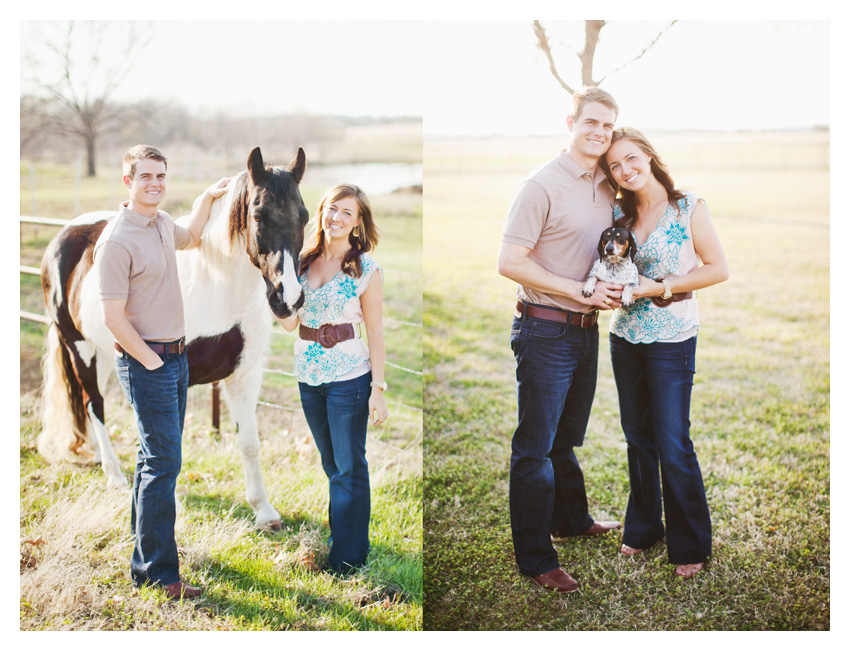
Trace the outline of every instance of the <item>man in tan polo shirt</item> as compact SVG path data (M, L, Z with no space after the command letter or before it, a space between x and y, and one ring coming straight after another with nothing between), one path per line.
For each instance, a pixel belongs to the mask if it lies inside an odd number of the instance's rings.
M516 311L510 341L517 362L518 402L518 426L513 436L510 475L510 510L513 542L519 571L544 589L568 593L580 587L561 567L551 538L600 535L622 526L617 522L595 522L589 514L583 475L573 449L583 443L596 385L598 348L597 310L618 307L622 286L597 281L595 294L585 299L581 291L597 254L597 245L602 231L611 225L614 194L597 162L607 151L619 108L612 96L600 88L584 88L573 95L573 113L566 118L570 136L568 148L528 175L516 189L507 218L498 259L499 274L518 282Z
M175 487L181 464L181 443L188 385L188 364L185 348L183 304L174 250L196 248L209 217L213 200L225 194L227 178L209 187L196 202L186 228L177 225L168 214L157 209L165 195L167 159L157 149L140 144L128 151L123 160L123 181L129 192L129 200L120 206L118 215L106 226L95 246L94 261L98 272L104 320L115 340L117 376L124 392L136 413L140 444L133 486L131 526L135 541L130 573L137 587L148 583L160 587L169 598L195 598L202 590L180 581L175 536Z

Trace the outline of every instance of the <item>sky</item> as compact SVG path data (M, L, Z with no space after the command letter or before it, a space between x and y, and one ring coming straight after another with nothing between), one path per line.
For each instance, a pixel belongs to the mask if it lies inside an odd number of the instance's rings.
M570 97L557 83L535 41L530 20L382 21L269 21L151 21L152 39L115 95L129 100L154 98L176 102L199 114L270 115L295 112L376 116L415 116L423 118L425 135L562 134ZM651 129L749 129L804 128L829 124L830 25L828 21L720 21L686 20L672 26L646 55L601 83L621 103L620 123ZM602 31L594 72L605 75L638 54L670 21L612 20ZM578 59L570 50L583 44L582 21L545 21L561 76L570 84L579 85ZM21 56L33 46L29 23L21 23Z
M225 112L248 116L304 112L308 113L383 116L421 116L422 96L418 81L423 48L422 26L414 21L364 21L355 26L345 21L176 21L146 21L140 24L150 27L151 39L146 48L138 54L136 65L116 91L116 96L129 101L155 98L175 102L201 114ZM40 41L33 37L32 22L21 23L21 57ZM111 23L116 38L126 33L122 22ZM48 23L41 26L44 34L55 34L55 25ZM120 42L110 43L120 53ZM43 46L35 50L43 55L47 50Z
M721 130L795 128L829 124L829 25L828 21L787 23L775 21L681 21L671 27L642 58L604 80L601 85L615 96L621 109L618 123L649 129L717 129ZM465 23L434 23L429 26L426 41L443 43L439 57L426 72L426 134L485 135L496 133L511 135L563 133L570 97L551 74L545 56L537 47L530 21ZM596 80L637 56L670 21L611 21L602 30L593 69ZM584 47L583 22L541 21L547 30L560 76L574 88L581 84L580 64L574 52ZM442 102L442 97L457 98L457 102Z

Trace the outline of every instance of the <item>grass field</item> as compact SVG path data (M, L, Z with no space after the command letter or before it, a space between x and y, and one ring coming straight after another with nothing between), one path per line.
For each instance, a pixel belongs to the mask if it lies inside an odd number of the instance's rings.
M367 447L372 489L371 552L365 569L344 580L317 571L327 553L327 480L299 405L297 385L292 377L271 371L265 374L258 412L265 486L283 519L283 532L256 531L244 494L244 481L232 423L223 405L221 433L211 427L209 387L190 388L184 442L184 463L177 487L181 508L176 526L183 578L206 588L204 596L194 603L164 602L157 591L133 588L130 579L129 491L108 490L101 469L79 464L48 465L33 448L38 431L40 363L45 327L21 320L20 500L21 572L20 612L21 630L416 630L422 628L422 375L422 358L422 195L414 192L371 197L382 239L374 256L385 269L385 327L388 360L403 368L388 367L390 419L380 428L370 428ZM132 414L114 380L108 391L107 427L126 475L134 464L138 438ZM25 226L21 231L21 264L38 266L43 248L57 229ZM266 369L292 371L292 337L275 326ZM167 210L176 217L212 179L198 183L171 183ZM69 190L39 194L39 215L69 219ZM21 275L21 310L43 312L39 278ZM102 180L84 181L82 211L102 208L110 193ZM313 210L324 188L310 186L308 174L301 189L307 207ZM30 211L22 172L22 215ZM67 176L67 170L52 168L57 177Z
M817 133L677 137L660 133L655 144L668 157L676 184L693 188L706 200L730 263L731 280L699 293L701 322L691 417L692 435L703 472L713 524L713 556L699 577L686 583L673 577L663 542L636 558L619 558L619 534L557 545L562 566L582 584L580 592L567 596L543 593L516 572L508 511L508 477L511 437L516 423L515 364L508 344L515 285L495 273L501 231L513 189L526 172L555 153L560 143L551 141L432 142L425 145L425 451L424 462L425 628L429 630L826 630L830 628L830 534L829 171L819 162L828 161L828 135ZM599 383L585 443L577 452L585 475L593 517L622 520L628 495L626 456L607 344L609 314L600 319Z

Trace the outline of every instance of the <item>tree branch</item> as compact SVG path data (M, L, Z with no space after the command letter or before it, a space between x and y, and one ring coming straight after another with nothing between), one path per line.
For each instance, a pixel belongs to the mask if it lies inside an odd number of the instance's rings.
M538 40L538 46L543 52L547 58L550 71L557 81L566 91L572 95L575 91L561 78L557 71L551 51L547 35L545 30L539 20L534 20L533 25L534 33Z
M599 84L607 78L639 59L647 53L657 42L665 32L677 22L677 20L673 20L670 24L660 31L656 37L635 57L602 77L597 84Z

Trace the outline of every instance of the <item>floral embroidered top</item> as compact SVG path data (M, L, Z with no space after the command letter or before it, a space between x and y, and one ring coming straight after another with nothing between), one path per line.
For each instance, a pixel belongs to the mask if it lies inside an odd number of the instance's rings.
M685 197L678 201L678 209L670 203L654 230L643 244L638 247L635 262L641 275L653 279L665 276L682 276L699 266L700 262L694 248L691 230L691 220L695 207L701 199L691 192L685 191ZM697 301L695 297L660 308L653 304L649 298L638 298L629 309L619 308L613 314L610 325L610 332L633 343L651 343L656 341L673 342L683 341L696 335L699 328L699 321ZM618 219L624 215L619 203L614 204L614 220Z
M314 386L335 381L347 380L360 376L370 371L369 352L364 341L357 335L363 319L360 297L365 291L374 272L379 271L383 279L383 271L370 256L362 254L361 261L363 272L360 278L354 278L340 271L327 283L316 289L312 289L309 284L309 269L299 277L305 298L303 307L299 309L298 314L301 323L310 328L318 328L324 324L352 323L355 327L355 338L337 343L333 348L324 348L321 344L297 338L294 349L295 355L294 373L298 381Z

